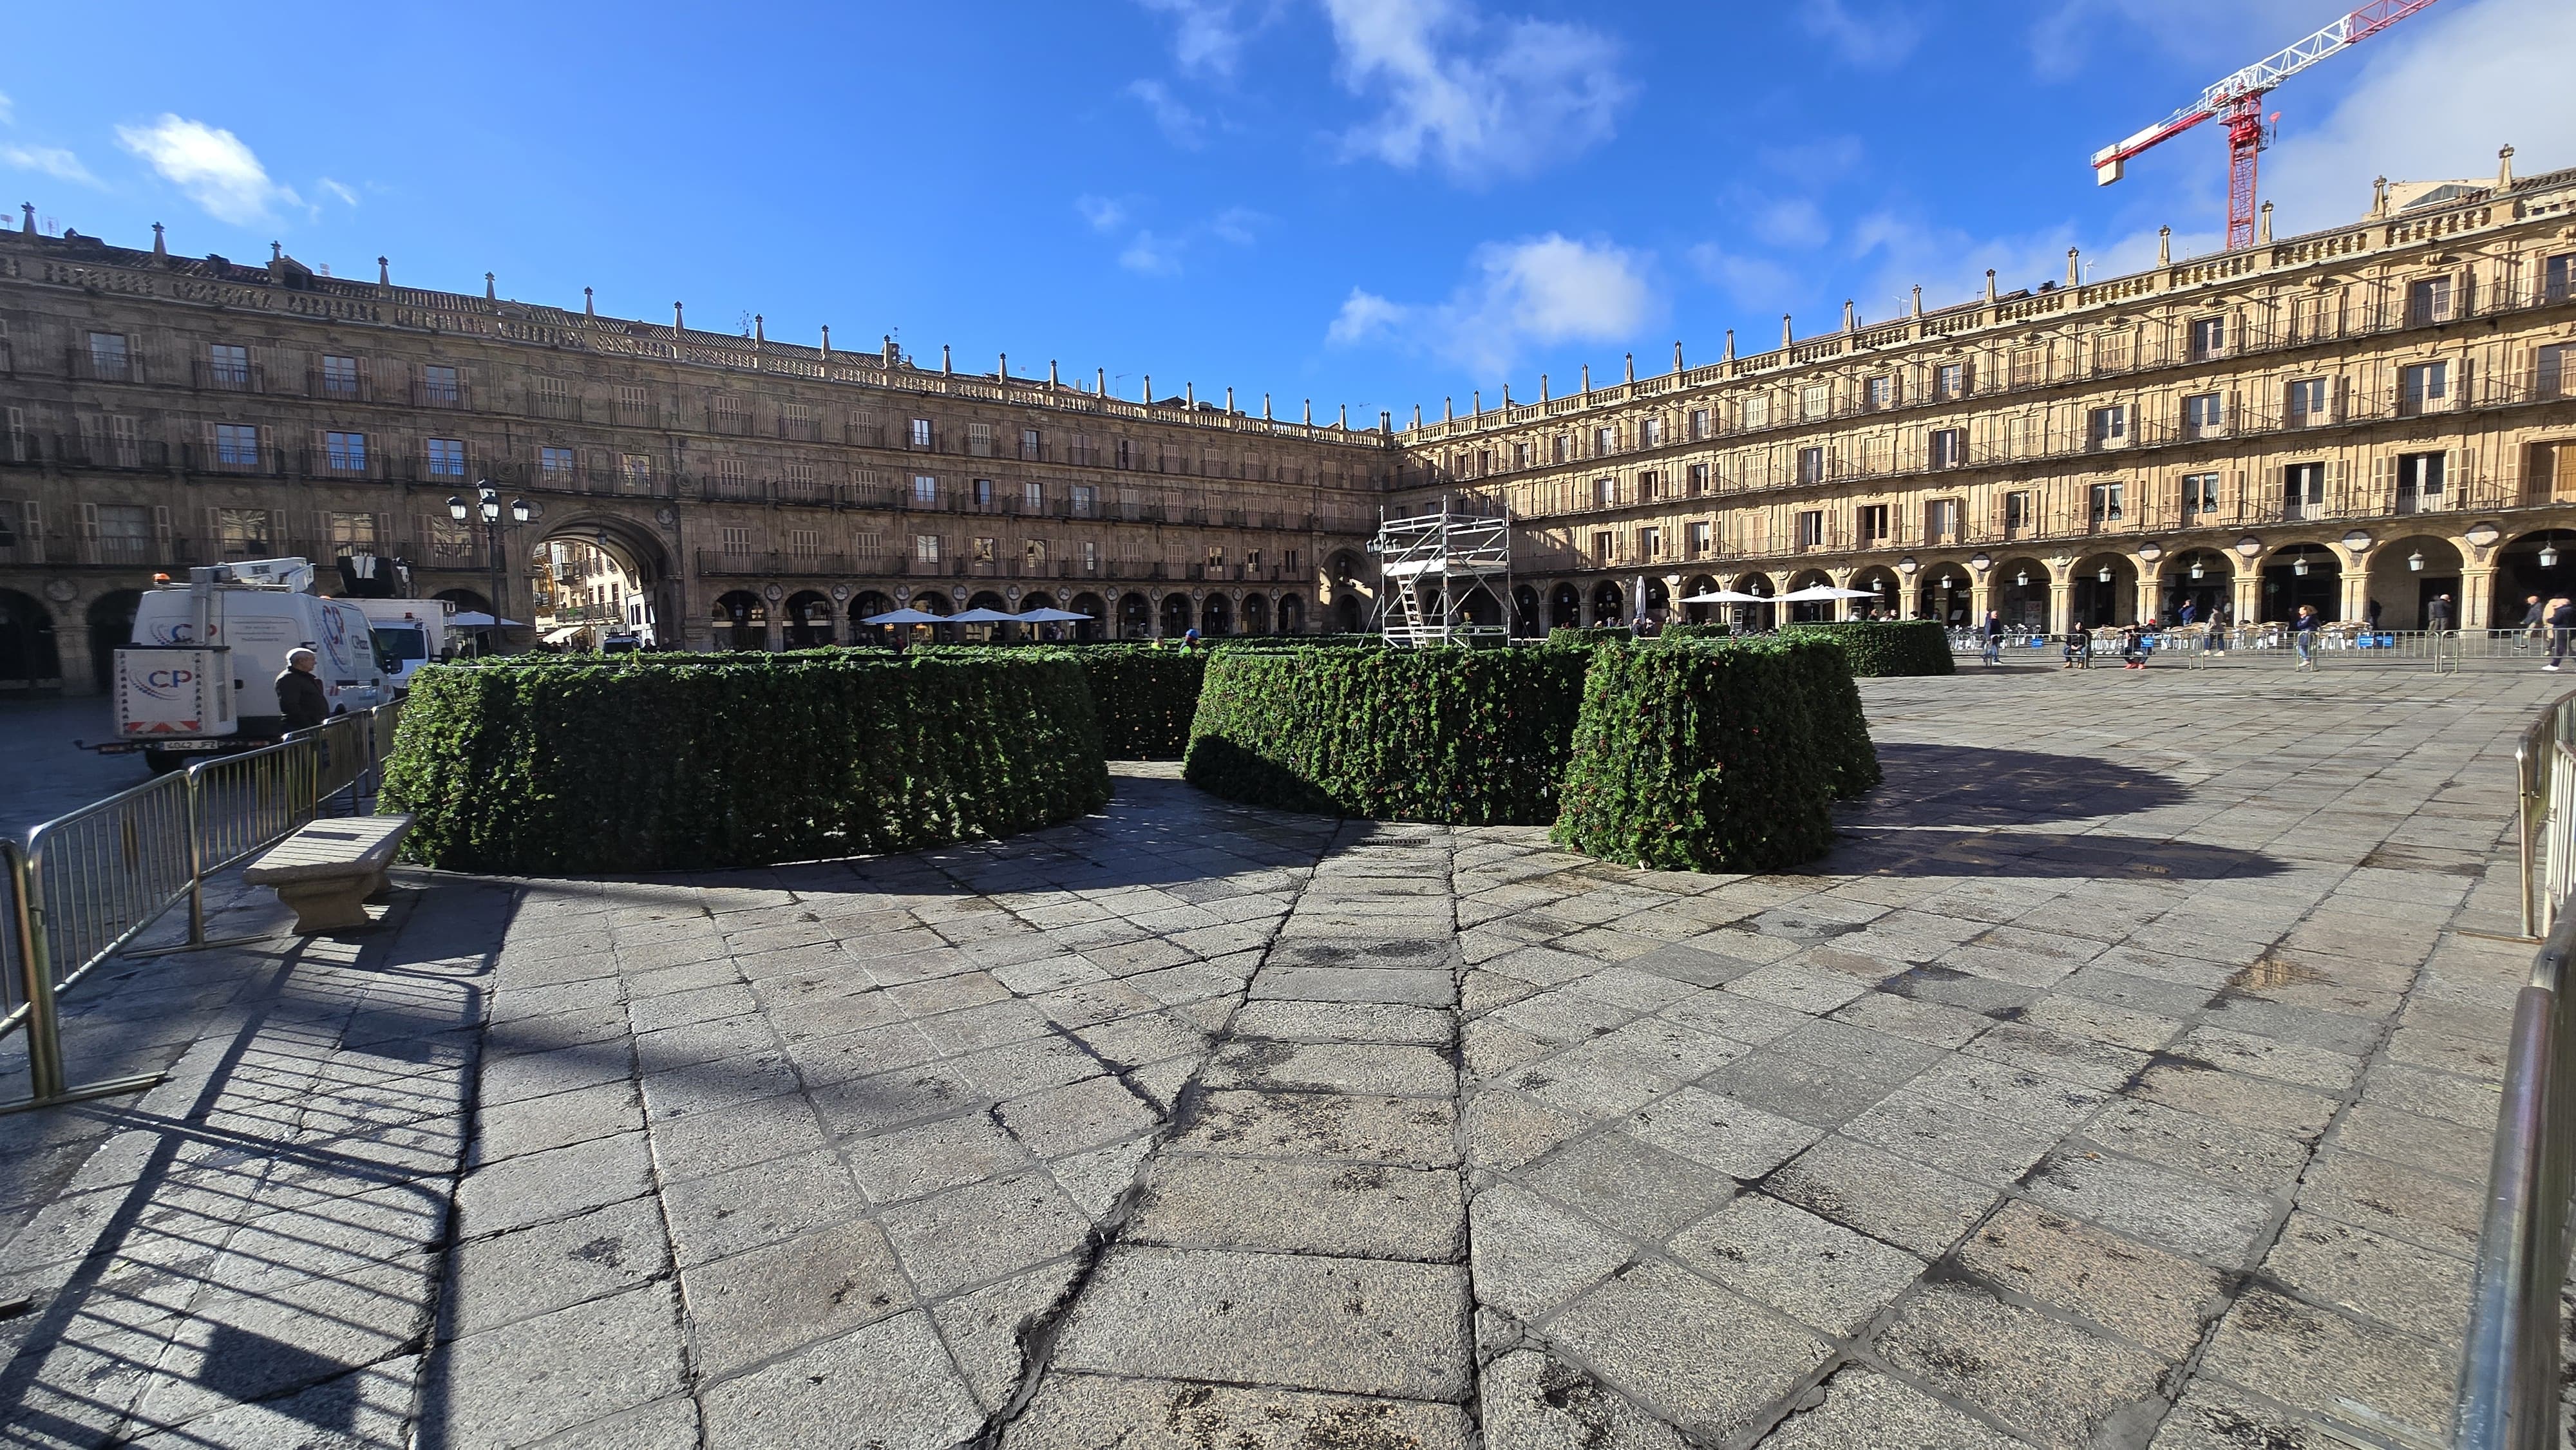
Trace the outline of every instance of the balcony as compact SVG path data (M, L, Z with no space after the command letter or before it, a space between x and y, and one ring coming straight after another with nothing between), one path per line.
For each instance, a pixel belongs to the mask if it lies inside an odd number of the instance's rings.
M253 363L228 363L200 359L192 362L192 385L198 389L242 393L266 393L267 389L264 367Z

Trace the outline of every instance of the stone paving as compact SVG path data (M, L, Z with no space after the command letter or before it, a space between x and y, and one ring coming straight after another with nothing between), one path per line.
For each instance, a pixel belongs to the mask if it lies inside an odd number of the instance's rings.
M75 1071L171 1067L150 1095L1 1121L0 1318L0 1444L1044 1447L1596 1447L2417 1447L2443 1441L2510 1005L2531 950L2463 932L2511 930L2510 738L2552 690L2544 677L2341 675L2286 681L2173 670L2071 677L2009 670L1864 687L1890 783L1844 816L1837 852L1808 872L1755 878L1644 873L1551 850L1542 832L1337 822L1233 807L1138 766L1104 815L1016 840L895 858L642 882L487 882L414 873L375 933L138 961L79 1005Z

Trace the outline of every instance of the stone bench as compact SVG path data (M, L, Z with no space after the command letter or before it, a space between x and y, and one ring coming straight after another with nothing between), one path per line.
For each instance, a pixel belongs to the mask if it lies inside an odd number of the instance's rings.
M370 926L371 922L361 903L389 886L387 869L414 821L410 814L319 820L301 828L249 864L242 873L247 884L273 886L282 902L296 912L295 933L306 935Z

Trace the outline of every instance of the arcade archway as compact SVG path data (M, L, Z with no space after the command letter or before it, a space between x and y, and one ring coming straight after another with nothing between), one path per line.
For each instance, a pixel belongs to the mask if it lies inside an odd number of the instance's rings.
M2447 595L2450 604L2448 628L2458 629L2468 624L2462 613L2462 560L2455 545L2434 536L2407 536L2374 547L2367 559L2365 598L2381 605L2379 627L2391 630L2426 629L2434 601ZM2522 618L2526 594L2516 593L2495 600L2491 614L2497 624L2515 624Z
M13 590L0 589L0 694L59 689L62 683L54 623L50 610L35 597Z
M2265 561L2261 575L2260 615L2263 622L2289 621L2296 618L2302 605L2313 606L2318 618L2331 622L2341 617L2341 565L2332 551L2320 544L2293 544L2277 551Z
M85 612L94 684L99 693L104 694L112 689L115 652L131 642L132 626L142 595L140 590L120 589L101 595L90 603Z
M713 603L710 622L716 646L719 650L742 651L762 650L767 647L767 607L762 597L749 591L737 590L722 595Z

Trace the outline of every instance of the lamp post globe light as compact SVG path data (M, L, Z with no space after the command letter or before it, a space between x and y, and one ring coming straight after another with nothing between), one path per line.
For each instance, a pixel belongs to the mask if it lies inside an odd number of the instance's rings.
M521 498L512 500L506 507L509 522L502 521L505 510L497 490L486 480L478 480L473 500L456 494L447 501L451 518L462 524L480 518L486 533L492 582L491 604L494 636L497 640L508 610L506 556L503 535L506 529L526 526L541 516L542 506Z

